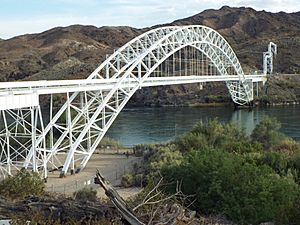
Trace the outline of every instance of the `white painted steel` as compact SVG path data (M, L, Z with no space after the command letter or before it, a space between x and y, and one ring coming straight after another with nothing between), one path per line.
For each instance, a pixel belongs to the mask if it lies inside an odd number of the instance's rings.
M226 85L234 103L241 105L249 104L253 99L253 82L265 82L266 75L245 75L235 53L227 42L219 33L212 29L204 26L171 26L169 27L161 27L147 32L135 38L116 51L101 64L86 80L16 82L0 83L0 96L13 95L27 95L33 93L40 95L51 94L50 103L50 120L48 124L44 124L40 107L35 105L24 109L14 110L2 110L2 119L5 127L0 134L0 170L10 174L12 169L22 166L38 171L43 170L44 177L47 177L48 168L58 169L62 165L61 177L71 168L72 171L83 169L108 129L131 97L139 88L163 85L225 81ZM58 111L54 113L52 93L66 93L66 101ZM179 76L169 76L169 69L170 65L178 75ZM61 153L67 156L63 161L56 155ZM175 71L175 62L179 63L179 70ZM173 56L172 65L166 62ZM8 117L14 121L10 124L6 121ZM17 140L24 137L30 139L21 141ZM199 56L201 52L201 58L195 60L195 55ZM188 53L187 49L194 49ZM179 59L173 57L177 54ZM193 76L191 71L196 71ZM162 67L165 62L166 67ZM158 78L154 75L158 73Z
M40 105L39 104L39 97L37 93L31 91L25 94L14 94L7 92L6 91L6 95L0 95L0 110L16 109L21 108L36 106Z
M90 91L105 90L110 90L113 86L117 84L120 79L104 79L100 80L96 79L90 80L76 80L34 81L29 82L25 81L21 82L6 82L5 88L0 87L0 103L4 103L0 107L1 110L10 108L11 109L18 108L18 102L24 101L24 105L19 108L21 108L38 105L38 95L55 94L61 93ZM140 86L145 87L177 84L196 83L216 82L225 81L239 81L239 77L235 75L225 75L203 76L191 75L189 76L184 76L180 77L176 76L164 77L148 77ZM253 82L263 82L265 79L265 75L245 75L245 79L250 80ZM135 78L128 78L129 85L134 84ZM10 104L14 98L15 98L16 105ZM2 107L7 104L9 105L5 108L1 108ZM128 84L124 84L123 87L126 87Z
M270 42L268 46L268 51L263 53L263 74L272 74L273 72L273 55L277 55L277 45L275 43L271 42Z

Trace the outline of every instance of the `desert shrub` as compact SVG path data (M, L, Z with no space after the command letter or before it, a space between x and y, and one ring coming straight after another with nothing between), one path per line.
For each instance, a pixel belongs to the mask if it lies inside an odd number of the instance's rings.
M122 186L128 188L126 187L130 187L133 186L134 182L134 177L132 173L126 173L122 176L121 183Z
M101 141L99 145L99 146L104 147L109 147L115 149L119 149L123 147L119 141L108 137L104 137Z
M38 173L32 172L32 173L27 170L23 169L21 169L15 176L11 176L5 179L0 182L0 195L1 195L8 198L15 199L21 199L27 196L32 195L39 196L44 194L45 185L43 179L42 180Z
M257 124L252 133L251 136L252 141L256 142L261 143L263 147L265 150L269 150L273 147L279 144L285 137L282 133L278 132L281 126L279 122L274 118L269 117L265 117L259 124Z
M243 153L259 151L261 150L261 145L256 143L251 143L249 137L246 136L245 131L236 125L231 123L227 124L222 124L215 119L209 121L206 123L201 122L196 125L191 131L177 138L174 143L181 152L186 153L193 149L197 149L198 150L210 148L220 149L224 150L228 152Z
M171 181L182 180L183 185L182 187L184 194L195 194L197 200L194 205L195 209L209 214L214 213L224 213L227 217L236 222L244 224L250 223L255 224L263 222L272 221L280 210L287 208L294 203L296 196L299 191L299 187L294 181L293 177L282 177L275 173L269 166L252 164L246 162L243 156L222 151L208 150L194 151L188 155L180 166L166 166L162 171L163 176Z
M287 207L283 208L280 209L275 217L274 221L276 225L298 225L300 220L300 196L299 194L293 203Z
M300 150L300 144L291 138L289 137L285 137L285 136L280 139L279 139L277 144L273 146L272 145L272 150L277 151L283 152L292 153L296 151Z
M192 149L198 149L205 148L209 145L208 144L204 136L199 134L193 133L187 133L179 137L175 140L175 143L178 148L181 152L186 153Z
M165 145L167 146L160 147L156 150L154 154L149 158L149 163L147 168L145 169L147 170L149 175L151 174L155 176L156 176L159 171L161 170L164 165L179 165L181 162L183 158L183 157L180 151L177 150L174 145Z
M156 149L158 145L150 144L140 144L133 147L133 149L134 155L138 157L143 156L146 160L148 156L152 155L153 151L155 151L155 149Z
M97 191L94 189L90 187L85 187L73 193L73 197L74 196L76 200L81 201L90 201L94 202L97 201Z
M296 151L291 157L289 161L289 168L294 171L298 184L300 184L300 151Z
M149 148L144 156L143 171L148 185L154 183L160 174L170 183L174 184L178 181L182 181L182 190L186 195L196 195L196 201L193 206L195 210L208 214L224 214L230 219L240 224L258 224L262 222L273 221L281 214L282 221L297 220L297 206L297 197L300 191L298 184L300 175L300 155L299 144L279 132L280 125L275 119L265 118L255 129L250 138L245 134L244 130L233 124L221 124L216 120L212 120L205 123L199 123L189 132L177 138L173 143L162 146L157 145ZM175 189L173 184L164 189L170 193ZM295 213L287 213L286 209Z
M258 164L263 165L267 165L272 168L275 172L279 174L283 174L287 172L288 166L289 157L287 154L279 152L275 152L273 151L271 152L267 152L264 154L262 156L259 160L258 158Z
M146 185L145 184L147 183L146 177L142 174L135 174L134 177L134 186L138 187L142 187Z

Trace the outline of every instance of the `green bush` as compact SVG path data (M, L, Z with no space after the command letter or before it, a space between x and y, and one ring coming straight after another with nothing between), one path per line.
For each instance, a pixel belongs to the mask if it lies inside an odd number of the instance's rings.
M44 194L45 185L43 179L41 179L38 173L32 173L24 169L21 169L15 176L11 176L5 179L0 182L0 195L1 195L7 198L16 199L21 199L29 195L40 196Z
M247 163L243 156L222 151L208 150L194 151L189 154L181 165L166 166L163 170L163 176L171 181L182 180L183 185L182 187L184 194L195 194L197 200L194 205L196 210L199 210L208 214L215 213L223 213L232 220L239 223L247 223L258 224L262 222L272 221L280 210L288 207L293 204L299 190L298 185L294 182L293 177L282 177L277 174L269 167L265 165L258 166L255 164Z
M285 137L282 133L279 132L281 125L275 118L266 117L258 124L257 124L251 135L251 137L252 141L256 142L261 143L263 147L265 150L269 150L273 147L279 144Z
M134 186L139 187L143 187L145 185L146 181L146 180L143 174L136 174L134 177Z
M121 185L126 188L129 187L133 186L134 184L134 178L133 174L129 173L125 173L122 177L121 181Z
M109 147L114 149L118 149L123 148L123 147L119 141L108 137L104 137L101 141L99 145L99 146L104 147Z
M267 152L259 159L258 160L258 164L263 165L267 165L273 169L276 173L281 174L285 174L287 171L288 167L288 163L289 159L287 154L279 152L275 152L271 151L273 152Z
M300 195L298 195L298 196L294 202L293 204L289 205L289 207L281 208L275 216L275 217L274 221L276 225L299 225L300 217Z
M85 201L83 202L89 201L93 202L97 201L97 191L94 189L90 187L86 187L82 188L82 189L75 192L73 194L76 200L81 201Z
M294 171L298 184L300 184L300 150L298 151L296 151L291 157L289 161L289 168Z
M183 158L182 154L176 149L174 145L166 145L168 146L160 147L159 147L155 153L149 158L149 162L147 170L148 170L148 174L152 174L155 176L159 175L157 173L161 170L164 165L179 165L181 162Z
M291 153L295 152L299 150L300 150L300 144L291 138L283 136L282 138L278 140L277 144L276 144L272 146L272 150L277 151Z
M191 131L177 138L174 143L181 152L186 153L193 149L197 150L211 148L222 149L228 152L243 153L259 151L261 150L261 146L256 143L251 143L249 137L246 136L245 131L236 125L231 123L227 124L222 124L215 119L214 120L210 120L206 123L199 122Z
M150 154L151 156L151 152L155 149L156 149L157 146L153 144L140 144L133 147L133 152L135 156L139 157L144 156L144 158L148 158L146 157Z
M274 221L279 224L289 224L283 221L296 221L299 207L295 206L300 202L296 199L300 192L299 186L300 168L300 151L298 143L279 132L280 123L272 118L266 118L256 126L250 138L244 131L234 124L222 124L215 120L211 120L206 123L199 123L189 132L179 137L171 144L151 146L145 152L142 168L143 176L149 185L156 182L158 175L162 175L169 183L175 183L182 180L182 191L188 195L195 195L197 201L193 204L196 210L206 214L224 214L230 219L241 224L258 224L262 222ZM172 192L174 185L170 185L165 191Z

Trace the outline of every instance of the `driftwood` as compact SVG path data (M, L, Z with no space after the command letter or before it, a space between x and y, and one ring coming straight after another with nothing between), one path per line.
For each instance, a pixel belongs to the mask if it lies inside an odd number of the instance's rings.
M107 196L115 206L120 213L127 222L132 225L146 225L138 219L134 214L122 197L118 194L110 184L102 175L98 169L97 171L95 180L95 184L100 184L101 186L105 191L105 193Z
M132 209L128 205L120 195L116 192L112 186L101 174L98 169L97 171L95 181L96 184L100 184L103 189L104 189L107 196L115 206L122 216L127 223L131 225L146 225L136 216L135 211L143 206L149 205L154 206L150 212L145 212L148 214L149 218L147 225L153 224L158 225L174 225L177 221L186 222L189 224L193 221L195 214L194 212L190 213L187 218L184 207L176 203L172 204L173 205L163 204L167 201L175 197L186 198L179 189L180 185L177 186L178 188L176 193L172 195L168 196L163 196L159 188L161 184L162 179L158 182L156 186L148 193L141 203ZM155 217L160 217L160 221L153 222Z

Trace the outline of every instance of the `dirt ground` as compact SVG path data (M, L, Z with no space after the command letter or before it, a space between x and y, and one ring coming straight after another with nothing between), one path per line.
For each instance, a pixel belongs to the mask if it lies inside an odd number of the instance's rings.
M73 175L67 174L67 176L63 178L59 178L59 171L52 172L48 174L48 179L46 185L47 191L52 192L57 192L62 193L68 195L72 195L76 190L80 190L84 187L91 187L97 190L99 198L106 197L104 192L100 186L94 184L94 180L95 174L98 168L103 175L103 176L111 182L122 197L127 198L141 191L141 188L124 188L120 187L121 178L124 173L132 170L132 166L136 163L141 163L141 158L130 155L127 157L124 153L128 150L121 150L117 151L113 150L103 150L98 152L98 154L93 154L87 165L85 169L78 173Z

